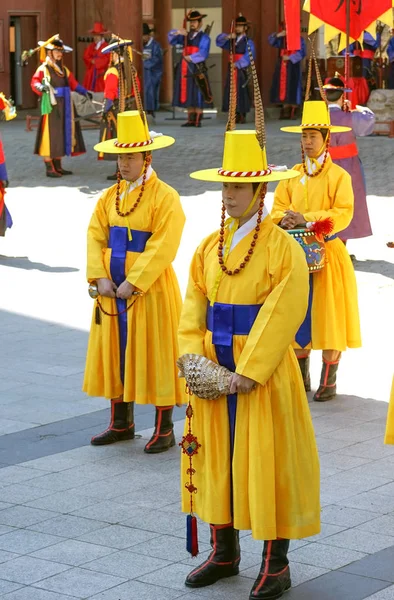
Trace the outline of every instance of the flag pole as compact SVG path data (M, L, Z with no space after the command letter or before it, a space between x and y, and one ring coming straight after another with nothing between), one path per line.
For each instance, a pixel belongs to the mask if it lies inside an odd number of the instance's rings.
M345 83L346 87L349 87L350 69L350 53L349 49L350 43L350 18L351 0L346 0L346 40L345 63ZM345 93L345 97L347 98L347 93Z

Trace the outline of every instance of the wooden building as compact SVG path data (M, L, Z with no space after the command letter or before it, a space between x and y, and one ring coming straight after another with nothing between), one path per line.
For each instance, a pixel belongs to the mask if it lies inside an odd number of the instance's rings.
M31 58L27 66L20 66L21 51L36 47L38 40L44 40L58 32L63 41L74 48L74 53L65 56L65 62L82 82L84 74L83 52L88 42L88 31L95 21L102 20L106 28L115 33L134 40L136 49L141 49L142 22L146 21L155 27L156 37L165 50L165 74L162 86L162 103L171 102L174 63L177 59L167 41L167 32L173 27L182 27L185 8L184 0L0 0L0 90L13 96L17 105L23 108L36 107L36 96L30 91L30 79L38 63L38 54ZM227 67L227 59L215 45L214 39L219 31L228 31L232 19L241 11L252 23L251 34L256 44L257 52L257 65L265 102L268 103L270 85L277 55L277 51L269 46L267 40L269 33L275 31L282 16L282 0L190 0L193 7L208 15L204 25L213 23L211 53L209 64L216 106L220 107L223 80ZM137 66L140 59L135 55Z

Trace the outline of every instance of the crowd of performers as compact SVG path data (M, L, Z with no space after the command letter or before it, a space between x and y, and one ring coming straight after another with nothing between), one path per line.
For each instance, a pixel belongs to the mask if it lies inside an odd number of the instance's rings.
M83 388L88 395L107 398L111 404L109 427L91 438L94 446L135 439L134 404L149 404L155 406L154 432L143 450L148 454L164 453L175 445L173 407L187 404L185 432L181 442L182 509L187 515L187 548L194 557L198 553L196 515L210 525L211 556L186 576L186 587L205 587L240 572L239 530L248 530L263 544L261 568L249 595L250 600L279 599L291 586L288 552L290 540L314 536L320 532L320 481L318 452L306 393L314 388L313 401L326 402L336 398L337 375L342 353L361 344L356 278L346 240L371 235L362 167L354 135L369 135L375 120L369 109L346 110L346 87L336 76L324 85L325 100L304 101L300 125L281 128L301 138L301 156L291 170L269 164L262 103L254 62L254 46L245 44L248 22L238 17L234 33L218 36L217 45L232 52L227 89L235 82L236 102L230 102L221 166L190 174L195 180L222 183L222 202L218 214L219 228L200 242L193 256L184 304L172 264L180 245L185 219L178 192L159 178L153 168L153 152L170 147L176 139L149 131L147 114L156 108L144 109L137 74L130 59L131 41L114 37L99 51L109 59L103 76L106 118L95 148L99 157L116 160L116 182L100 196L88 227L87 274L89 293L94 301ZM46 55L31 84L44 103L35 150L44 160L49 177L67 176L60 158L86 150L72 115L71 90L87 97L89 93L62 64L62 54L70 49L56 36L40 44ZM171 44L185 40L185 67L192 70L208 56L210 40L199 25L203 15L193 10L188 16L191 31L170 31ZM188 126L199 126L203 104L191 85L193 78L183 77L180 63L178 102L188 108ZM144 26L145 49L154 92L144 95L148 107L157 106L157 76L162 64L156 44L148 39L151 32ZM236 129L235 122L242 122L249 107L242 98L251 69L256 122L254 129ZM11 218L4 206L4 189L8 178L0 151L0 234ZM312 350L322 351L321 383L310 382L309 359ZM385 441L394 444L394 384ZM269 182L278 182L270 215L264 203ZM301 61L281 52L281 58L291 70ZM278 34L270 40L281 47L283 36ZM124 85L131 76L132 92ZM183 102L184 92L192 104ZM101 81L98 71L92 77Z

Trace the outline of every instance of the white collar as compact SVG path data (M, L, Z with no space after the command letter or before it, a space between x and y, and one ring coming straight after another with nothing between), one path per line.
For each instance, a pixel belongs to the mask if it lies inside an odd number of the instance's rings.
M120 198L122 201L126 193L128 194L130 193L142 184L143 179L143 175L141 175L138 179L133 182L130 182L126 180L126 187L124 191L120 194ZM146 181L148 181L152 175L153 174L153 170L151 165L149 165L146 175Z
M312 162L309 157L306 157L305 163L307 168L308 174L311 175L316 171L317 167L314 161ZM322 165L324 158L324 153L325 155L324 151L317 159L314 159L319 163L317 164ZM301 179L300 182L305 185L306 178L305 174Z
M190 35L191 39L193 39L200 33L201 29L200 27L200 29L196 30L198 31L190 32L191 36Z
M149 46L151 46L149 45L153 42L153 38L151 36L149 40L145 45L145 48Z
M239 242L251 232L254 230L257 224L258 212L256 212L248 221L238 228L233 237L230 249L230 253ZM264 205L262 216L262 221L267 217L269 213L266 207Z
M328 107L330 109L337 109L341 110L341 107L339 105L335 104L329 104Z
M102 45L105 43L105 40L104 39L100 40L99 42L97 42L95 46L96 50L98 50L101 46Z
M238 35L236 39L237 44L243 37L245 37L246 34L243 33L243 34Z

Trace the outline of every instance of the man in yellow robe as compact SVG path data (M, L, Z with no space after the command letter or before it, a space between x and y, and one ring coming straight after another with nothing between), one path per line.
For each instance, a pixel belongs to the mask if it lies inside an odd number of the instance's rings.
M171 145L175 140L167 136L159 136L152 138L147 128L145 114L142 119L138 111L127 111L117 116L118 139L105 141L96 145L95 151L118 154L118 163L122 180L104 192L97 204L88 229L87 275L93 297L98 296L91 326L83 390L90 395L111 398L111 420L108 429L90 440L93 445L109 444L134 437L134 403L156 405L155 431L144 452L156 453L165 451L175 444L172 419L173 405L183 403L183 390L177 376L176 360L178 351L176 335L181 307L181 298L177 280L171 264L177 254L185 219L178 193L158 178L151 166L151 151Z
M310 391L309 357L311 349L323 349L323 361L320 385L314 396L315 401L328 401L336 396L336 376L341 354L347 348L357 348L361 346L361 341L356 280L353 266L348 251L337 235L350 224L353 216L354 198L350 175L343 169L333 163L328 152L330 133L348 131L346 127L331 126L326 103L321 101L308 101L304 105L302 126L285 127L281 130L293 133L302 133L303 162L292 167L300 173L297 178L279 184L275 192L274 203L271 214L273 221L288 230L303 228L322 219L331 219L333 227L332 233L325 239L326 263L325 268L310 275L310 300L307 317L296 336L294 345L302 373L306 390Z
M193 482L198 491L192 494L193 509L201 519L210 524L212 552L208 559L188 575L185 584L190 587L207 587L222 578L238 574L241 557L238 530L251 530L255 539L264 540L261 570L251 592L250 599L279 598L291 585L288 556L289 538L301 538L317 534L320 528L319 485L319 463L311 418L299 368L291 343L306 313L308 294L308 273L303 252L296 242L273 223L264 204L267 182L297 176L294 171L272 172L257 140L255 131L230 131L226 133L223 168L193 173L192 178L223 183L222 225L220 229L202 241L191 262L190 277L179 328L179 353L201 355L232 370L230 394L212 401L192 396L192 429L201 447L193 458ZM187 488L189 457L186 452L182 456L182 510L189 513L190 502ZM225 223L225 210L231 218Z

